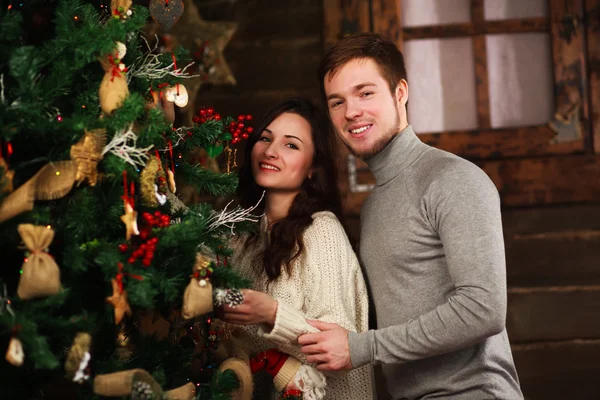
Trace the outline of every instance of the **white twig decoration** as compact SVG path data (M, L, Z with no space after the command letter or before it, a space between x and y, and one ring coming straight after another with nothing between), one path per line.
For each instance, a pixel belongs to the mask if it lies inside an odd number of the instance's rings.
M250 208L244 209L237 207L235 209L228 211L227 209L233 200L228 203L222 211L213 215L208 221L208 227L207 232L211 232L221 226L225 226L230 229L233 235L233 230L236 224L246 221L257 222L261 216L252 215L251 213L258 207L264 197L264 191L256 204Z
M109 152L110 152L130 164L137 168L139 167L143 167L148 157L147 152L153 147L152 145L145 148L136 148L137 136L132 130L132 125L130 125L128 129L116 133L108 144L103 148L102 156Z
M177 137L177 141L171 145L174 147L178 146L181 142L185 140L187 135L187 131L194 129L191 127L180 127L173 131L173 133L178 136ZM168 147L164 147L166 148L159 150L162 152L170 151Z
M0 104L4 104L5 102L4 82L4 74L0 74Z
M169 64L168 66L162 67L160 60L161 54L152 53L157 49L159 41L157 35L155 35L156 43L152 48L147 40L142 36L148 50L145 54L137 58L128 69L127 79L127 83L129 83L133 77L144 78L150 80L159 80L168 75L181 78L193 78L201 75L191 75L185 71L195 63L190 63L183 68L174 69L174 63Z

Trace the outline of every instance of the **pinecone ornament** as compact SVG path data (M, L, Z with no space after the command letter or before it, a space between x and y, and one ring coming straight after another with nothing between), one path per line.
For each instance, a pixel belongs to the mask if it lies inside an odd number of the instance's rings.
M239 289L229 289L227 294L225 297L225 303L232 307L234 307L242 304L244 300L244 299L243 295Z
M151 400L155 399L155 397L150 384L146 382L142 381L136 381L133 385L131 396L131 400Z

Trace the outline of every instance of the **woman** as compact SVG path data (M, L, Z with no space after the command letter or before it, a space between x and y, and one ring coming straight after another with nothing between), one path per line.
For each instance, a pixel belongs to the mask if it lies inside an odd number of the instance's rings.
M240 171L240 184L238 192L242 205L246 207L254 206L264 194L263 213L257 233L238 238L233 243L234 253L230 262L241 274L252 281L255 290L244 290L244 303L234 308L224 305L223 318L226 322L245 326L233 334L233 340L250 353L250 357L274 347L307 364L296 339L303 333L319 331L308 323L307 319L334 322L352 331L367 331L368 305L366 286L356 257L341 222L342 204L337 177L334 136L325 117L309 101L302 99L291 99L281 103L270 111L249 139L245 153L245 162ZM346 373L328 376L325 399L372 399L371 366L367 366ZM321 391L304 382L300 386L306 398L322 397ZM302 379L307 380L321 375L314 367L304 365ZM255 392L255 397L263 399L267 396Z

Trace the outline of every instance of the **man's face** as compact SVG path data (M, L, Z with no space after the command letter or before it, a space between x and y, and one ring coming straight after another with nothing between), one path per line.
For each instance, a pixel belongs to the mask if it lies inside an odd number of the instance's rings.
M332 77L329 73L325 77L324 85L330 118L337 133L351 152L358 157L367 159L378 153L390 142L392 138L406 126L406 119L405 106L408 95L408 88L404 79L392 95L388 84L381 74L377 64L371 59L355 59L342 66Z

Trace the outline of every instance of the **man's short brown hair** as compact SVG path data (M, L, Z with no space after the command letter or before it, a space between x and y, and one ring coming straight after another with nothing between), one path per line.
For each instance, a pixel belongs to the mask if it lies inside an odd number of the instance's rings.
M371 33L359 33L345 37L332 46L326 53L322 60L318 69L318 77L323 100L327 100L324 87L324 82L325 76L329 73L332 77L343 66L350 61L357 59L371 59L375 61L379 68L382 76L387 82L391 92L393 94L400 80L407 78L403 55L394 43L377 34Z

